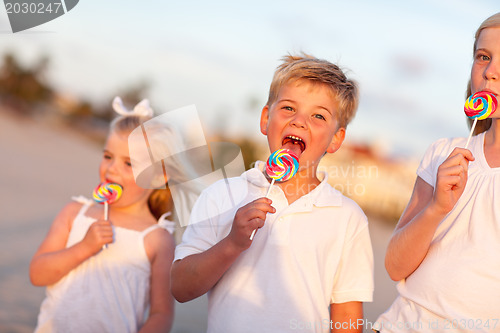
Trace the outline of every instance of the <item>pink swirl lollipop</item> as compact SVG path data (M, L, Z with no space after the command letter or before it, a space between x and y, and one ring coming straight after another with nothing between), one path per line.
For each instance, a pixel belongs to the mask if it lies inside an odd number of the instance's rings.
M495 95L489 92L483 91L479 91L469 97L466 101L464 107L464 111L468 117L475 119L482 120L487 118L496 111L498 105L498 101Z
M266 164L266 171L267 175L275 181L286 181L292 178L296 173L298 169L299 165L298 158L296 154L292 151L288 149L278 149L270 155Z
M99 203L104 204L104 220L108 221L108 205L116 201L121 197L123 189L121 185L115 183L105 182L100 184L94 189L93 194L93 199ZM103 249L107 248L107 244L103 245Z
M272 180L267 193L265 197L267 198L274 183L276 181L282 182L290 180L296 173L299 167L299 159L297 155L292 151L288 149L278 149L270 155L266 164L266 173ZM250 240L253 240L256 230L255 228L250 236Z
M97 202L105 205L104 219L108 221L108 205L116 201L121 197L123 189L121 185L115 183L105 182L100 184L94 189L93 194L93 199Z
M464 111L466 115L474 120L465 148L467 148L471 139L476 125L478 120L482 120L487 118L491 116L496 110L498 105L498 100L496 96L492 93L485 91L479 91L469 97L466 101L464 107Z
M105 182L98 185L94 190L93 195L93 199L97 202L103 204L106 202L110 204L114 202L119 199L123 191L121 185L115 183Z

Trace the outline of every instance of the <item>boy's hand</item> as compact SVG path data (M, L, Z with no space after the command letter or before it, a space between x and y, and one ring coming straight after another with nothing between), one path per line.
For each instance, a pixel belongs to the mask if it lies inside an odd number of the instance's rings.
M468 177L468 163L475 160L472 154L469 150L461 148L455 148L445 161L439 166L436 181L435 191L432 201L435 206L441 213L446 214L451 211L462 194L466 185Z
M241 251L245 250L250 246L252 242L249 237L255 229L261 228L264 224L267 213L275 213L275 208L271 206L272 201L266 197L257 199L238 209L235 215L231 231L227 237L230 242L238 249Z
M104 245L113 242L113 234L112 225L110 221L98 220L91 225L81 243L85 244L94 254L100 251Z

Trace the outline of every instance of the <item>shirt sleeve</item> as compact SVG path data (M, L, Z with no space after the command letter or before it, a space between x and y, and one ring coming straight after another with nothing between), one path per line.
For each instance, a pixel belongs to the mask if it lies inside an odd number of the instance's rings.
M358 222L354 235L351 239L347 239L343 249L338 268L335 276L334 285L330 301L330 303L342 303L351 301L368 302L373 301L374 281L373 275L374 273L373 254L367 221L364 215Z
M444 138L436 141L429 147L425 153L423 158L417 170L417 175L430 185L434 187L436 182L437 171L439 167L446 159L454 148L455 146L459 146L462 144L461 139L452 139Z
M217 216L217 214L212 211L216 210L216 206L212 204L209 194L205 191L203 191L194 206L190 216L189 223L183 234L182 241L176 248L174 261L182 259L190 255L200 253L206 251L217 243L216 231L213 225L213 222L210 216Z
M246 181L239 178L232 179L228 182L224 181L219 181L213 184L203 191L194 205L191 212L188 225L182 237L182 241L176 248L174 261L182 259L187 256L203 252L209 249L220 241L229 234L236 211L241 205L248 191L246 187Z

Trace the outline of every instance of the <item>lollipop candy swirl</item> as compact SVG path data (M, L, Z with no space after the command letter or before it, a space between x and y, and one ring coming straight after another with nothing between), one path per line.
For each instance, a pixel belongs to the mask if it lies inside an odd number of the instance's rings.
M122 189L121 185L114 183L107 182L99 184L94 190L93 193L93 199L97 202L102 204L106 203L110 204L114 202L119 199L122 194Z
M473 118L477 118L478 120L482 120L487 118L496 111L498 101L495 95L489 92L483 91L479 91L469 97L466 102L464 107L464 111L468 117Z
M270 155L267 161L266 166L266 172L269 177L272 178L272 181L267 192L266 197L267 198L273 185L275 181L286 181L290 179L295 175L298 170L299 166L298 156L292 151L288 149L278 149ZM253 239L257 230L258 229L254 229L250 237L250 240L254 240Z
M292 178L298 170L299 164L297 155L292 151L288 149L278 149L270 155L266 164L266 172L269 177L277 181L286 181Z

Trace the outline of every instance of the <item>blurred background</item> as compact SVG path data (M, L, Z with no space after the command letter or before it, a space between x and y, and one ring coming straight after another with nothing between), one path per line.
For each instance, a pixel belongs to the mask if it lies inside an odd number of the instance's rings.
M497 0L422 0L417 3L386 0L374 1L253 1L245 5L228 1L108 1L84 0L68 13L41 26L12 34L5 9L0 9L0 240L0 332L32 332L45 289L31 286L28 277L29 262L57 213L73 195L90 195L98 180L97 170L109 121L113 116L110 102L118 94L131 106L148 97L156 113L162 113L194 103L200 116L207 141L229 141L240 145L247 167L257 159L265 160L269 153L265 139L258 127L260 112L265 103L272 75L284 54L303 52L338 63L360 86L360 104L356 118L348 128L345 145L336 153L323 159L322 166L329 173L331 184L359 203L368 215L375 256L375 301L364 306L367 319L372 321L391 304L396 295L395 283L389 280L382 265L386 245L395 224L410 196L418 163L427 146L439 137L468 135L463 107L472 58L472 47L475 30L484 19L500 10ZM206 298L178 306L173 332L204 332L206 317Z

